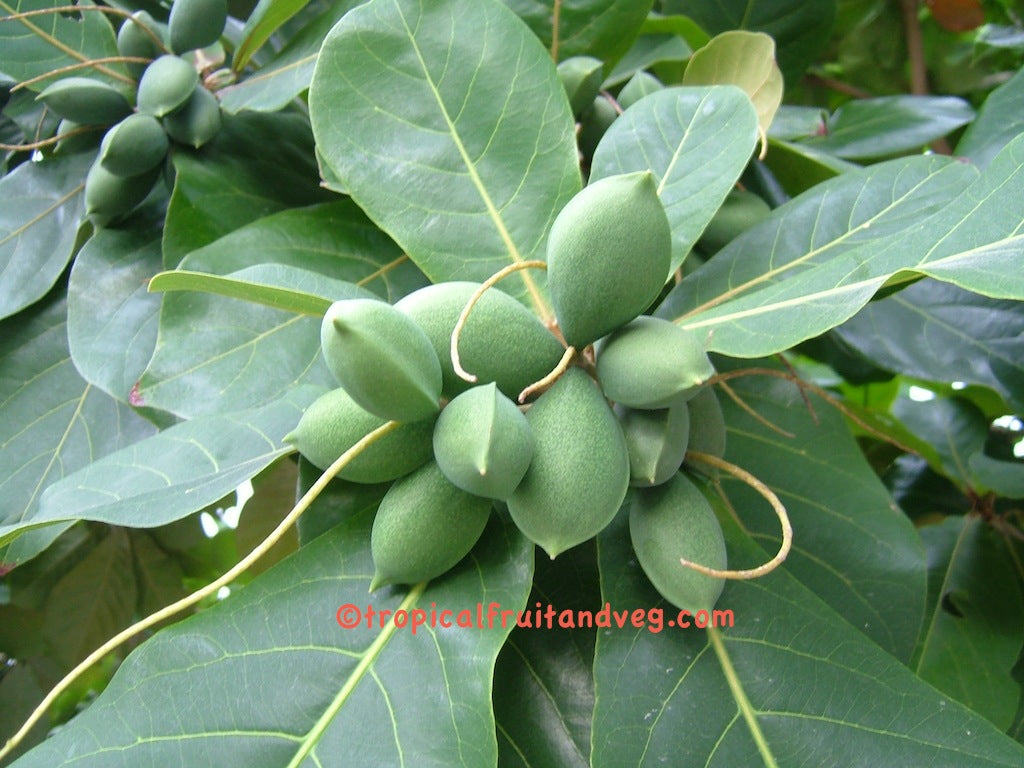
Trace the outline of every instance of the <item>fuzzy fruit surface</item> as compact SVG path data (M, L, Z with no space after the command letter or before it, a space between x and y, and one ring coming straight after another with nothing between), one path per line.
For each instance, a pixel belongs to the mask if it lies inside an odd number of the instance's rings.
M294 431L285 437L307 460L324 471L368 433L384 424L385 420L368 412L355 403L344 389L338 388L321 395L305 411ZM425 464L432 456L433 417L420 421L404 423L393 431L371 444L338 473L339 478L357 483L379 483L397 479Z
M355 402L371 413L385 419L412 422L421 420L438 413L442 379L440 364L430 341L413 320L387 303L371 299L347 299L336 302L327 310L321 326L321 349L329 369Z
M527 537L541 547L553 558L563 551L596 535L609 523L622 504L629 484L629 460L624 436L618 422L594 381L581 368L569 368L550 389L540 396L526 414L535 442L533 460L522 481L507 501L512 519Z
M706 454L721 458L725 455L727 431L722 409L714 389L710 387L704 387L687 403L690 414L690 426L688 442L688 450Z
M494 382L467 390L455 398L443 409L433 432L433 450L436 461L449 480L462 489L483 497L506 500L522 480L533 457L534 442L527 419L515 404L498 390Z
M658 487L635 489L629 513L630 536L639 563L652 584L663 597L678 608L694 614L701 610L712 610L724 587L724 580L711 577L680 564L680 558L716 569L724 569L727 565L725 544L720 526L709 503L701 491L685 473L677 473L669 482Z
M646 171L607 177L591 183L569 201L553 222L547 246L548 287L561 331L568 344L581 349L638 316L656 299L667 278L671 256L671 234L668 219L658 194L653 174Z
M614 409L622 427L630 459L630 485L644 487L656 486L668 481L680 468L688 448L690 425L689 409L686 402L681 402L669 408L656 410L633 409L617 404Z
M36 98L63 119L70 120L81 125L92 124L111 125L131 114L131 107L123 94L108 83L87 77L65 77L46 87Z
M128 213L141 203L152 189L161 172L159 167L137 176L125 177L110 173L97 159L90 168L85 181L84 190L86 214L97 227L104 227Z
M109 130L104 137L100 149L100 161L105 169L119 176L132 176L147 172L160 164L166 156L169 148L167 136L158 120L153 116L140 113L130 115Z
M604 392L611 401L635 408L661 409L693 396L715 372L698 336L667 320L642 315L601 341L596 348L596 370Z
M143 73L138 85L137 100L138 111L159 118L172 113L186 104L198 85L198 73L188 61L173 55L164 55L152 62Z
M438 577L453 567L471 550L487 525L492 501L465 492L449 482L435 462L431 461L411 474L395 482L385 495L377 511L371 531L371 548L375 572L370 591L386 584L413 584Z
M193 92L184 106L163 118L163 126L170 137L180 143L198 149L215 137L221 128L222 120L219 102L215 96L204 87L197 87Z
M143 9L132 14L131 19L125 21L118 30L116 45L118 52L121 56L154 59L161 55L161 50L151 35L144 30L147 29L158 35L160 34L160 27L152 16ZM135 78L140 77L146 65L139 62L126 62L125 65Z
M168 33L171 50L179 54L209 46L216 42L224 30L227 18L227 0L173 0L168 22Z
M461 333L459 345L460 358L464 368L478 377L478 383L496 382L499 390L514 400L526 386L540 379L556 366L563 352L563 347L528 308L510 296L497 289L486 291L474 307ZM435 284L420 289L400 299L394 306L415 321L427 335L441 363L443 378L443 395L453 397L469 389L473 385L455 374L450 355L451 338L460 314L480 283L454 281Z

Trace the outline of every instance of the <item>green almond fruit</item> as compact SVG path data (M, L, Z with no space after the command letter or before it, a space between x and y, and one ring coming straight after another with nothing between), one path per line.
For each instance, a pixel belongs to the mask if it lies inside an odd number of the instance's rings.
M677 473L665 484L652 488L639 488L634 491L629 514L629 527L633 548L642 569L657 591L671 604L694 615L700 610L711 611L724 588L724 580L705 575L680 564L682 559L715 569L725 569L727 565L726 548L721 528L712 508L703 493L685 473Z
M619 113L609 100L603 96L597 96L590 106L580 117L580 129L578 139L579 151L587 158L592 158L600 141L610 126L618 118Z
M162 50L148 30L161 37L161 27L148 12L141 10L132 14L131 18L125 21L118 31L116 42L117 50L121 56L154 59L161 55ZM135 78L139 78L147 65L139 62L126 62L126 66Z
M523 479L507 501L510 516L523 533L553 558L570 547L590 539L606 527L620 507L628 489L630 463L622 429L595 382L582 369L573 367L533 403L526 415L534 440L534 457Z
M178 56L165 55L158 58L147 67L139 81L137 97L138 111L159 118L172 113L185 105L197 88L199 83L198 73L192 64Z
M103 131L93 126L82 126L72 121L64 119L58 124L55 135L60 136L71 133L83 127L87 129L74 135L59 139L55 146L55 153L66 155L89 150L94 150L103 135Z
M473 309L460 337L459 352L463 368L478 377L478 383L495 382L499 390L514 400L524 388L546 376L558 363L564 351L563 346L528 308L498 288L486 291ZM394 306L415 321L427 335L441 363L444 396L452 398L474 385L455 374L450 355L451 337L461 312L480 283L453 281L427 286L403 297Z
M614 402L634 408L649 409L665 408L695 395L715 371L699 337L671 322L660 318L642 315L602 340L596 349L596 369L598 378L607 397Z
M198 149L216 136L222 125L220 106L216 96L204 87L198 87L193 92L185 106L164 118L163 126L169 136L177 142Z
M702 251L708 254L715 253L744 232L767 218L773 209L760 197L750 191L734 189L729 193L722 205L712 218L699 239L699 244Z
M218 41L225 28L228 13L227 0L174 0L170 12L168 23L168 33L171 51L178 54L207 47Z
M723 412L713 387L705 387L700 390L687 403L690 416L690 425L688 441L688 450L722 458L725 453L727 432Z
M140 113L130 115L107 131L100 146L99 160L107 171L120 176L135 176L146 172L158 166L166 157L169 146L167 136L158 120L153 116Z
M581 349L636 317L651 305L660 293L669 271L671 255L670 226L651 171L644 171L607 177L591 183L569 201L553 222L547 245L548 287L556 316L567 343Z
M37 95L36 100L42 102L52 111L62 118L83 125L112 125L132 113L132 108L123 94L113 86L105 82L87 77L65 77L51 84Z
M579 115L587 108L599 94L604 77L604 64L598 59L587 56L576 56L565 59L557 65L557 73L567 94L573 115Z
M321 395L304 412L295 430L285 437L304 457L321 470L326 470L344 453L370 432L387 422L383 419L368 412L355 403L344 389L338 388ZM372 443L338 473L338 477L351 482L368 484L392 481L413 471L431 459L434 418L430 417L424 420L404 423L391 432Z
M630 485L638 487L648 487L660 485L677 473L683 462L688 447L690 424L689 410L686 402L681 402L669 408L656 410L631 409L617 404L614 409L624 433L630 460Z
M162 171L159 166L137 176L125 177L111 173L97 160L92 164L85 180L84 193L87 217L98 227L105 227L127 215L141 203L153 188Z
M321 326L321 348L328 367L356 403L371 413L385 419L415 422L438 413L442 379L440 363L429 339L413 320L387 303L371 299L347 299L336 302L327 310Z
M459 489L447 479L435 462L431 461L411 474L396 481L382 499L374 520L371 533L371 549L375 571L370 587L371 592L387 584L415 584L435 578L447 572L468 554L483 532L489 519L492 502Z
M515 404L492 384L475 387L459 395L446 406L437 420L433 435L433 454L440 468L451 482L464 490L482 497L504 500L509 497L522 480L532 459L534 443L527 419Z
M617 101L623 110L627 109L645 96L664 88L664 86L658 78L644 71L640 71L633 76L620 91L617 97Z

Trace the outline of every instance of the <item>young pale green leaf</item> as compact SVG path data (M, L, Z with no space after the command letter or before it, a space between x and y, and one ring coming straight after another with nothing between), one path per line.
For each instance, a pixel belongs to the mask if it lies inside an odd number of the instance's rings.
M253 56L279 27L300 11L308 4L308 0L259 0L249 15L241 32L240 39L232 60L232 68L239 73Z
M815 764L869 768L897 759L901 765L955 765L959 768L1017 767L1024 759L1024 749L984 719L933 688L847 623L843 614L829 608L783 569L756 581L729 581L715 610L731 611L733 627L713 630L675 627L676 610L661 600L638 567L620 518L598 538L603 596L616 611L646 610L638 628L629 624L599 633L595 663L596 706L592 758L594 768L625 765L634 766L683 765L780 767L803 764L811 754ZM766 559L764 553L724 514L731 567L750 567Z
M124 661L111 683L88 710L18 762L18 768L59 765L69 752L81 768L126 768L145 762L161 765L216 765L222 768L279 768L283 766L398 765L413 760L417 766L494 765L497 759L491 677L496 657L512 626L478 629L475 606L481 604L485 623L489 604L515 611L523 608L532 578L532 547L508 524L495 517L478 544L462 563L439 580L407 590L389 589L367 595L372 565L369 546L371 510L352 516L215 607L158 633ZM419 627L413 635L411 613L448 609L475 623L472 627ZM387 618L400 610L407 621L399 628Z
M998 153L1011 141L1024 131L1024 117L1018 107L1024 95L1024 68L1009 80L998 87L987 97L976 118L967 128L955 149L955 154L969 159L979 167L985 168Z
M580 2L565 3L560 0L502 0L506 5L524 20L550 51L554 60L561 61L572 56L587 55L598 57L605 61L614 61L623 55L632 43L652 8L652 0L584 0Z
M68 352L65 301L56 297L0 324L0 436L0 531L29 524L37 513L40 496L50 485L101 457L154 433L153 426L136 415L131 409L80 378ZM49 525L8 546L0 534L0 563L15 565L33 557L48 546L67 525Z
M71 258L76 239L76 223L84 211L82 190L85 176L92 159L87 152L54 159L40 163L25 162L0 180L0 318L8 317L43 297L55 283Z
M286 273L288 282L292 282L304 274L314 283L320 283L321 293L328 293L323 288L328 280L321 275L282 265L257 265L244 270L223 276L181 269L162 272L154 276L149 282L149 291L159 292L192 291L237 299L302 315L321 317L332 303L332 299L292 289L269 285L265 281L279 279L282 273Z
M601 141L592 161L591 180L642 170L652 170L672 229L672 272L680 265L748 163L757 139L757 119L748 97L734 86L668 88L649 95L624 112L611 126Z
M1016 411L1024 413L1024 305L1017 301L997 300L967 291L950 284L927 279L912 285L886 299L870 303L835 331L842 340L881 368L913 377L938 382L959 381L991 387Z
M310 89L310 115L319 153L357 202L435 282L454 279L482 280L511 263L542 257L547 232L556 214L581 185L572 115L550 56L524 23L496 0L462 0L425 4L407 0L374 0L348 13L325 40ZM505 282L504 289L531 302L540 313L549 314L536 273L523 273Z
M995 529L973 515L945 519L943 523L922 528L921 536L928 550L929 568L929 607L912 668L920 677L1006 731L1016 716L1021 687L1011 674L1021 652L1024 633L1024 601L1008 544Z

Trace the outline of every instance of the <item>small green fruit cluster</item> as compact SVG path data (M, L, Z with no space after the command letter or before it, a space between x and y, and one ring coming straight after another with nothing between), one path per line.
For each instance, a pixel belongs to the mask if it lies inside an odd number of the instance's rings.
M123 23L116 38L119 55L152 60L149 64L128 61L128 69L138 80L134 109L127 95L106 82L87 77L67 77L54 82L36 97L62 118L57 134L71 133L80 126L107 126L96 161L89 171L85 185L86 214L96 226L106 226L128 214L144 200L160 176L172 142L198 149L216 136L222 126L219 100L201 84L198 70L184 55L217 42L227 22L226 0L174 0L166 28L142 10ZM58 144L58 151L77 151L82 145L71 141Z

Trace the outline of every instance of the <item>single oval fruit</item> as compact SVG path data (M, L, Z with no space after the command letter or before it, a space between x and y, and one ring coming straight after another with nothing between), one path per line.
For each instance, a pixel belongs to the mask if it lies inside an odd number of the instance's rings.
M592 158L601 139L611 125L618 117L619 113L606 97L599 95L580 117L580 129L578 139L579 151L587 158Z
M617 96L617 100L621 108L625 110L644 97L665 87L658 78L644 71L638 71L623 87Z
M629 513L630 537L640 566L658 592L673 605L694 615L700 610L711 611L724 588L724 579L707 576L681 564L682 559L716 569L725 569L727 565L726 548L720 525L709 503L702 492L685 473L676 473L670 481L658 487L635 489Z
M624 433L630 461L630 484L639 487L649 487L659 485L669 480L679 469L687 452L691 419L686 401L668 408L656 410L631 409L617 404L614 409Z
M374 520L371 533L371 548L375 571L370 587L371 592L387 584L415 584L438 577L448 571L468 554L485 529L491 511L491 501L471 494L458 488L447 479L435 462L431 461L411 474L396 481L382 499Z
M749 191L736 189L730 192L721 206L706 227L699 240L701 250L709 254L715 253L741 234L768 217L773 210L761 197Z
M92 164L85 180L84 193L87 217L98 227L104 227L129 213L145 199L159 177L161 169L157 167L140 175L128 177L119 176L110 172L97 160Z
M599 93L604 77L604 65L600 60L589 56L574 56L561 61L557 66L557 73L566 92L573 115L578 115L588 108Z
M55 135L60 137L82 129L81 132L58 140L55 147L55 152L61 154L71 154L87 150L94 150L103 135L103 131L93 126L81 126L77 123L64 119L58 124Z
M545 376L557 365L564 351L563 347L528 308L504 292L493 288L485 292L470 314L460 336L459 349L461 363L466 370L477 376L479 383L495 382L499 390L514 400L524 388ZM461 312L480 284L466 281L453 281L427 286L403 297L394 306L415 321L427 335L441 363L444 395L450 399L474 385L455 374L450 355L451 337Z
M175 55L165 55L158 58L147 67L139 81L137 97L138 111L159 118L172 113L186 104L198 86L199 80L197 71L191 63Z
M124 95L110 84L96 79L84 77L65 77L51 84L38 94L36 100L41 101L51 110L62 118L83 125L95 124L112 125L132 113L132 109Z
M116 42L117 50L121 56L151 59L157 58L162 52L155 39L145 30L149 30L160 37L161 27L148 12L141 10L132 14L130 19L125 20L118 31ZM147 65L139 62L125 62L126 66L135 78L140 77Z
M690 418L690 425L687 450L722 458L725 453L727 432L723 412L717 396L712 387L704 387L687 402Z
M221 128L222 120L220 106L216 96L204 87L196 87L185 106L164 118L163 125L168 135L177 142L198 149L215 137Z
M305 410L296 428L285 437L304 457L321 470L325 470L344 453L370 432L384 424L385 420L368 412L355 403L344 389L337 388L320 396ZM433 417L420 421L403 423L393 431L375 441L338 473L338 477L351 482L368 484L392 481L409 473L429 461L432 455Z
M160 164L167 155L169 144L166 133L158 120L150 115L137 113L130 115L107 131L100 146L99 160L107 171L120 176L134 176L147 172Z
M651 171L606 177L591 183L571 199L557 216L552 226L547 244L548 286L554 310L564 337L571 346L581 349L636 317L656 299L668 276L671 256L670 226Z
M204 48L217 42L224 30L228 16L227 0L174 0L170 12L168 23L168 33L171 51L178 54L198 49Z
M433 452L438 465L451 482L462 489L482 497L504 500L510 496L525 475L533 454L534 442L527 419L515 404L499 391L494 382L467 390L451 401L440 414L433 432Z
M333 303L326 313L321 326L321 348L328 367L355 402L368 411L385 419L403 421L418 421L438 413L442 379L440 362L428 338L412 319L385 302L369 299L347 299Z
M526 415L535 443L533 459L523 479L506 502L512 519L527 537L545 550L551 558L599 533L612 519L624 500L629 481L629 460L624 436L618 422L596 384L582 369L572 367L533 403Z
M715 372L700 340L696 335L667 320L642 315L601 341L596 350L596 371L603 390L610 400L633 408L660 409L693 396Z

